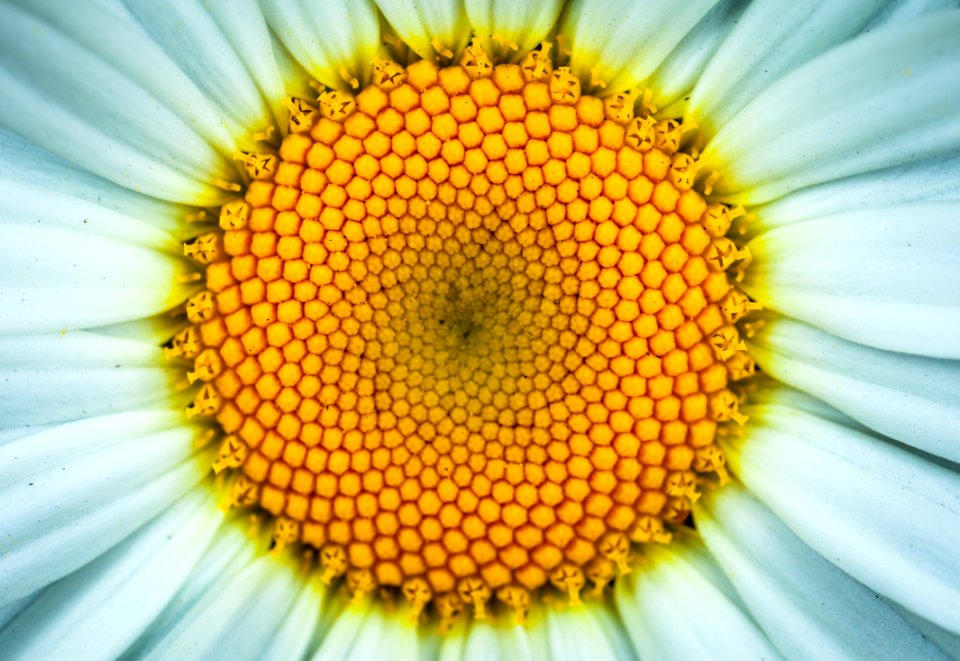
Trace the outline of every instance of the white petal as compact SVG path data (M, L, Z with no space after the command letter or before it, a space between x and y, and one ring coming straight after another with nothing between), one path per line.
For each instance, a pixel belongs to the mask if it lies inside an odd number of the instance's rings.
M750 408L749 432L744 439L732 439L723 446L733 470L800 538L833 563L874 590L950 631L960 632L960 560L955 550L960 547L960 474L872 436L783 406L768 405Z
M210 104L214 106L220 119L233 136L246 140L253 131L265 129L273 124L272 114L258 88L234 46L199 0L186 0L158 3L147 0L124 0L126 6L151 37L194 83ZM248 44L240 44L242 50L269 47L269 39L263 17L256 5L248 2L232 2L231 10L244 19L251 30L260 29L260 38ZM273 77L279 76L274 65Z
M955 74L960 62L960 12L933 12L906 24L886 26L837 48L789 73L762 93L730 121L705 148L702 159L704 172L719 171L713 192L723 198L749 204L765 202L803 187L894 165L956 152L960 145L960 79Z
M315 86L318 78L307 71L291 53L286 45L280 40L272 25L270 33L273 57L280 72L280 76L285 85L286 94L304 99L317 98L317 91ZM282 112L288 112L285 108ZM265 13L268 8L264 7Z
M182 231L187 208L140 195L71 165L7 129L0 127L0 223L54 225L108 235L132 244L169 250L180 249L173 233Z
M870 30L885 24L907 21L915 17L928 12L954 8L957 6L955 0L888 0L872 19L864 30Z
M652 100L656 106L662 110L692 90L695 84L717 50L745 9L745 4L739 0L722 0L716 3L687 34L662 62L658 68L644 84L651 89L654 95Z
M556 22L564 5L563 0L545 0L529 3L518 3L513 0L465 0L464 4L469 21L481 43L488 47L498 45L495 36L510 41L518 47L514 55L526 53L544 40Z
M238 521L231 521L220 527L211 543L190 575L164 611L159 615L127 652L124 658L139 659L152 655L163 657L163 651L190 625L189 613L213 602L227 587L256 557L256 544L245 534L243 524Z
M632 648L621 627L612 622L611 615L605 607L594 604L587 604L562 611L548 605L535 614L531 613L530 636L534 659L548 658L554 661L572 661L580 659L590 659L594 661L616 660L623 661L636 658ZM611 631L612 626L621 630Z
M123 367L113 365L101 367L87 367L46 369L42 368L0 368L0 413L3 426L35 426L127 411L135 408L149 406L176 408L181 397L172 392L177 373L169 368L138 366Z
M169 110L178 116L211 145L229 159L235 149L235 142L213 104L179 67L147 33L120 0L101 0L91 3L62 3L55 0L32 0L28 3L18 0L24 8L55 28L64 35L118 70L161 102ZM138 57L129 57L130 52L136 52Z
M919 204L840 214L788 225L758 236L747 244L754 258L743 283L745 291L768 307L855 342L887 350L939 357L960 358L960 289L953 284L960 282L960 262L953 247L960 244L960 201Z
M0 224L0 242L8 253L0 264L0 307L5 311L0 320L0 334L51 332L102 325L140 318L164 311L183 301L192 290L186 278L193 269L185 260L174 255L131 245L125 242L86 232L52 227Z
M0 446L5 444L36 433L50 429L56 426L56 423L49 423L51 424L27 425L0 428Z
M146 343L154 347L158 347L167 343L174 335L185 327L185 319L182 315L172 314L168 311L154 316L91 328L89 331L97 334L115 338ZM172 365L167 361L168 366Z
M530 648L527 632L524 626L497 627L484 622L473 622L463 634L448 634L441 637L442 647L439 658L443 660L484 661L492 658L507 659L519 661L533 661L534 657Z
M703 658L776 659L781 656L751 618L712 579L717 570L709 558L702 554L688 553L684 545L677 541L668 547L645 549L644 557L649 560L628 576L618 579L616 586L616 604L639 657L646 659L696 659Z
M593 3L588 0L573 0L568 6L559 26L559 34L571 40L570 67L584 82L599 78L605 83L605 92L618 92L633 87L650 76L687 34L715 4L718 0L690 0L680 3L643 1L639 2L617 1Z
M955 462L960 462L960 362L940 360L878 350L842 340L808 325L788 318L777 317L767 319L748 342L750 353L766 373L785 383L810 393L831 404L860 422L884 435Z
M208 489L200 489L179 502L129 538L88 565L49 587L7 628L0 633L0 656L7 658L64 658L78 656L88 659L114 659L124 652L167 603L188 575L216 531L222 515L210 504L213 496Z
M792 659L925 659L944 658L937 649L901 616L897 610L807 546L779 521L776 516L738 485L732 484L704 496L694 509L697 525L708 547L734 584L756 620L785 657Z
M434 59L438 53L435 45L451 51L456 58L467 44L471 31L471 27L462 3L457 0L377 0L377 4L383 14L401 38L412 50L425 59Z
M66 451L61 457L54 454L39 464L21 460L21 455L34 457L24 445L32 440L28 437L0 447L0 462L5 468L5 483L0 490L0 532L4 552L0 560L0 605L16 600L64 576L96 558L174 502L201 479L205 472L198 461L192 458L194 429L182 427L158 433L129 436L123 440L78 456Z
M184 426L186 422L185 415L179 411L145 409L117 414L89 418L36 431L13 441L0 450L0 455L10 467L0 477L0 490L23 482L36 475L42 475L56 468L93 453L103 451L122 443L130 443L132 439L159 433Z
M124 366L142 366L157 367L166 365L162 350L154 344L135 340L106 337L89 331L74 331L62 334L19 336L0 336L0 369L26 368L43 369L102 368Z
M368 620L372 620L372 609L369 602L361 605L347 607L334 619L331 627L326 633L313 656L311 661L336 661L352 659L352 651L355 645L359 644L362 638L372 632L373 628L367 628ZM369 623L375 626L379 624L379 619ZM391 650L392 655L399 656L395 650Z
M361 84L369 79L371 62L376 57L380 44L379 17L371 0L327 0L323 2L311 2L304 0L265 0L262 4L268 23L289 51L310 75L325 85L336 89L348 86L348 78L356 78Z
M280 100L288 93L273 51L271 35L262 11L255 0L241 0L225 3L219 0L202 0L204 6L232 46L238 58L242 61L262 96L273 109L274 116L279 126L284 126L285 117ZM245 130L252 130L248 125Z
M787 407L797 410L854 430L871 434L871 430L823 401L802 391L787 386L771 378L766 377L762 374L757 374L757 389L750 392L749 405L754 406L769 404Z
M16 618L21 613L27 609L33 601L43 594L43 589L4 606L0 607L0 632L10 622Z
M163 651L163 657L180 658L185 657L255 659L261 658L297 597L303 577L293 567L270 556L262 556L233 577L229 585L217 593L211 602L197 605L185 618L187 625Z
M305 658L308 648L314 637L325 601L326 588L318 588L312 581L302 580L304 584L290 610L285 616L282 625L278 627L269 646L263 653L261 658L265 660L282 661ZM291 567L286 571L294 571Z
M344 658L353 661L382 661L384 650L390 650L390 654L398 659L418 659L418 629L396 613L387 613L375 606L365 620L362 631L355 637L349 647L345 646L340 650ZM313 659L342 658L337 656L327 657L327 651L331 646L330 639L339 624L339 617L334 628L322 642L320 651Z
M173 392L174 383L178 377L175 369L126 363L121 354L112 354L112 348L107 348L104 355L117 355L117 363L110 365L86 366L62 366L0 367L0 427L35 426L127 411L148 406L172 409L177 407L182 396ZM96 341L75 344L68 340L63 344L71 346L107 347L118 343L114 338L101 338ZM48 346L52 346L52 342L26 343L31 351ZM0 346L9 345L5 339L0 341Z
M792 70L858 33L877 10L877 3L872 0L848 0L840 2L760 0L750 4L704 71L692 92L687 116L693 119L711 135L724 125L763 90Z
M765 205L751 209L752 220L747 227L750 236L799 221L861 209L879 208L917 202L960 199L960 156L952 155L930 159L907 165L897 166L804 188Z
M166 100L181 103L187 99L158 97L155 91L172 66L156 71L135 63L144 61L130 56L131 51L150 53L149 43L109 12L97 11L95 6L68 5L77 11L62 14L59 26L6 4L0 8L0 39L5 44L0 54L0 85L5 101L0 107L0 121L47 149L88 170L131 189L138 190L160 198L190 204L214 206L225 201L226 193L214 185L217 179L231 180L236 173L191 124L168 106ZM38 4L30 8L38 12L49 11L49 4Z
M960 635L949 632L922 618L906 610L898 609L903 616L929 639L931 640L952 659L960 659Z

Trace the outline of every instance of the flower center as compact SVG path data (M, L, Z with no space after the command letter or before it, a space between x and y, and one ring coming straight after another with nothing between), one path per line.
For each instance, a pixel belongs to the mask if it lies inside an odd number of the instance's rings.
M291 131L276 154L243 154L253 180L244 197L222 207L219 231L199 237L184 248L206 267L206 288L186 303L191 326L172 340L169 351L195 360L190 379L203 382L189 411L214 417L224 435L215 471L232 470L227 506L258 506L274 516L277 547L297 542L318 550L326 582L342 576L359 597L379 586L398 588L411 603L414 619L431 601L446 622L468 603L479 619L493 596L523 615L533 590L560 589L575 602L586 585L598 596L618 572L628 573L631 543L670 541L669 528L686 520L704 472L727 478L714 438L720 422L742 420L727 382L752 374L753 367L733 324L754 305L730 284L725 269L745 256L724 236L736 212L706 201L693 187L696 159L678 150L684 127L673 121L633 116L633 96L581 96L578 79L534 51L519 65L493 65L473 48L460 66L375 62L375 82L354 98L340 91L322 94L319 107L291 98Z

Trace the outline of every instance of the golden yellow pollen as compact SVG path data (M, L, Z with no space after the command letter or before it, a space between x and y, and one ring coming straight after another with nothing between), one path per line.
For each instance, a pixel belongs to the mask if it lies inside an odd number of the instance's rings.
M253 180L243 197L221 208L220 229L188 243L184 250L206 268L206 289L186 303L192 325L172 340L167 353L194 361L187 378L202 384L190 412L214 417L225 434L214 470L234 473L224 506L257 504L274 516L277 547L300 542L318 549L325 582L342 577L357 600L380 586L396 586L410 604L413 621L431 603L446 624L466 607L482 620L493 597L513 608L522 623L532 591L551 584L577 604L585 587L598 596L616 575L630 572L631 543L670 541L669 527L685 521L704 472L726 479L723 456L714 444L718 423L743 420L728 383L754 371L734 324L756 305L730 285L725 269L749 257L724 236L738 211L707 203L693 188L697 161L678 150L685 127L674 121L632 116L636 92L600 98L580 94L580 80L536 50L519 65L492 65L481 49L470 49L461 67L374 62L374 84L355 96L326 92L316 106L290 98L290 131L276 155L239 153Z

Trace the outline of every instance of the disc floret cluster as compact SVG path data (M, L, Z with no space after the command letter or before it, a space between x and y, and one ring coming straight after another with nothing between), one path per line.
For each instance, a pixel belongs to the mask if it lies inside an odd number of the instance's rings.
M714 442L720 428L744 423L732 383L754 373L736 324L756 306L734 284L750 256L726 235L741 210L706 201L695 151L681 148L691 127L654 114L638 92L593 97L567 67L556 68L545 45L514 63L494 63L480 47L469 47L460 64L374 62L372 83L355 94L325 90L317 100L289 98L289 131L277 148L239 154L251 178L243 195L220 209L218 226L186 243L184 251L205 268L205 286L185 304L188 325L167 344L170 358L190 361L196 393L188 413L212 421L221 446L215 465L225 507L267 512L276 550L294 544L315 552L322 581L344 585L356 600L383 587L407 599L414 620L426 609L447 625L468 607L476 618L486 617L491 601L509 605L521 620L533 596L558 589L576 604L584 591L599 598L618 573L628 573L635 544L668 542L706 481L726 481L724 459Z

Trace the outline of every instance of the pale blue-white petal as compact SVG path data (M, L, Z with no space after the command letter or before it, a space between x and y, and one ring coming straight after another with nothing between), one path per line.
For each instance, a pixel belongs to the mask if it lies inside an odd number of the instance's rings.
M570 66L583 82L602 80L606 93L619 92L630 88L647 79L717 2L717 0L691 0L681 3L656 2L649 0L638 2L621 0L594 4L588 0L573 0L568 6L560 22L558 33L571 42Z
M936 659L945 657L890 605L812 550L778 520L777 516L736 483L706 495L694 508L698 527L708 547L740 593L755 619L784 656L791 659Z
M653 93L652 100L659 110L663 110L691 91L718 48L739 19L745 8L749 6L749 0L721 0L711 8L670 53L644 84Z
M380 10L403 41L416 53L426 59L435 59L438 55L458 57L466 45L471 33L471 27L463 3L458 0L376 0Z
M804 187L865 172L951 153L960 148L960 77L955 75L960 62L960 11L933 12L903 24L887 25L841 46L792 71L765 90L725 125L705 148L701 161L704 172L719 172L712 191L721 198L746 204L760 204Z
M868 31L889 23L903 22L914 18L928 12L954 8L958 6L956 0L886 0L864 29Z
M762 206L751 208L752 221L745 226L748 237L799 221L862 209L873 209L925 201L960 200L960 155L951 155L883 169L802 189Z
M289 612L285 616L282 624L275 631L270 645L262 653L261 659L265 661L284 661L304 658L314 637L322 611L326 601L326 588L317 586L314 581L303 579L301 589ZM292 572L293 568L284 568Z
M269 25L290 52L307 72L324 85L335 88L349 87L352 78L362 84L369 80L372 60L376 57L380 44L379 18L375 7L370 0L328 0L324 2L311 2L304 0L265 0L262 4Z
M56 0L13 0L20 6L56 28L67 37L114 67L157 99L170 111L177 115L224 156L229 159L235 147L235 136L231 136L217 111L216 107L151 37L123 4L123 0L100 0L84 3L63 3ZM103 34L110 34L110 39L103 38ZM129 57L134 51L138 56Z
M615 591L616 604L638 656L643 659L705 659L709 658L776 659L781 656L749 615L712 580L718 570L710 558L702 553L689 553L686 544L676 542L666 547L645 549L643 562L636 571L617 580Z
M186 208L138 194L74 166L7 129L0 127L0 223L54 225L108 235L132 244L168 250L178 248L174 235L182 231Z
M199 0L180 0L158 3L147 0L124 0L125 5L150 36L193 82L216 111L218 116L231 135L240 138L240 142L248 141L253 131L262 131L273 124L273 116L259 89L234 45ZM261 38L239 47L243 50L268 47L269 41L263 16L254 2L231 2L231 10L252 29L260 28ZM263 54L270 56L269 49Z
M960 474L868 434L780 405L750 406L749 432L741 439L729 439L721 444L733 469L746 486L770 507L795 533L820 554L864 584L944 628L960 633L960 540Z
M535 659L548 658L554 661L571 661L590 658L594 661L627 661L636 657L633 649L621 626L612 621L613 617L606 607L595 604L587 604L562 610L553 606L546 606L532 611L528 626L531 650Z
M767 404L774 404L784 406L807 413L845 427L866 433L871 433L870 429L820 399L801 391L784 385L771 378L766 377L762 373L755 376L757 388L750 393L749 403L752 407Z
M142 659L151 654L162 656L164 649L190 625L189 614L196 609L201 609L215 600L227 587L256 557L256 544L245 534L243 524L238 521L229 521L224 525L220 526L210 545L177 593L164 610L130 648L122 658L127 659Z
M10 5L0 5L0 86L5 101L0 107L0 122L79 166L123 186L167 200L198 205L218 205L228 197L216 184L218 179L229 180L237 176L231 165L210 145L211 134L179 115L177 104L187 101L171 93L157 95L167 89L160 82L174 67L167 66L155 71L136 63L143 61L129 55L140 50L150 54L149 40L134 31L110 12L97 11L96 6L56 3L65 10L61 15L51 11L48 3L29 6L37 15ZM205 103L200 100L195 111L202 114ZM60 19L49 19L50 12Z
M154 344L130 339L111 338L87 331L73 331L68 333L43 335L17 336L0 336L0 369L34 369L41 370L82 368L155 367L165 366L166 362L161 349Z
M533 661L534 657L531 651L526 628L521 625L506 627L498 627L485 622L474 622L460 631L445 634L441 639L441 648L438 661L484 661L491 658L509 659L519 661Z
M290 565L270 556L262 556L233 577L232 581L208 603L200 604L185 616L186 626L165 645L161 656L155 650L149 658L183 658L190 656L203 658L260 659L269 647L276 632L285 621L285 617L295 602L304 577Z
M14 601L70 573L99 556L169 506L200 481L204 473L194 454L194 429L182 426L158 433L144 433L134 428L125 428L125 439L77 456L71 450L57 454L55 443L49 442L43 447L50 452L39 461L30 462L32 438L28 437L0 446L0 465L4 465L4 484L0 490L0 539L4 552L0 557L0 605Z
M43 594L42 589L23 598L8 604L4 606L0 607L0 632L10 622L17 617L30 606L30 604Z
M780 381L812 394L880 433L929 453L960 463L960 362L935 359L874 349L840 339L809 325L784 317L770 317L747 341L751 355L765 372Z
M38 228L62 228L105 235L128 244L165 252L173 252L180 247L182 240L141 219L120 214L95 203L90 203L58 190L40 187L30 183L4 181L0 177L0 225L28 225Z
M339 618L346 617L352 608L340 615L327 637L321 641L318 653L313 657L315 661L322 659L342 659L352 661L382 661L383 651L387 650L398 659L417 659L419 655L418 630L395 613L386 612L375 606L364 620L363 627L353 639L351 643L334 650L335 633L339 625Z
M0 334L15 334L72 330L136 319L165 311L185 300L195 286L189 283L189 276L194 270L185 259L172 254L144 248L104 236L73 229L40 225L0 224L0 244L4 245L6 255L0 266Z
M312 661L345 661L352 658L352 651L355 645L362 644L362 638L379 625L380 620L373 620L373 610L369 602L351 606L345 609L334 619L331 627L326 633L312 657ZM398 655L398 651L392 650L393 654Z
M765 306L818 327L843 338L880 349L939 357L960 358L960 286L960 264L954 247L960 244L960 200L909 205L844 213L791 224L760 235L747 243L753 257L742 287Z
M310 74L295 58L273 30L270 33L273 56L285 86L286 94L304 99L317 98L316 77Z
M691 94L687 116L693 119L711 135L724 125L763 90L797 67L855 35L865 26L878 7L877 0L848 0L844 2L821 2L817 0L759 0L750 4L704 71Z
M509 56L523 55L543 41L555 24L564 5L563 0L547 0L529 3L519 3L512 0L465 0L464 4L469 22L475 32L478 42L494 52L506 42L511 42L516 49L502 54Z
M897 608L903 616L929 639L931 640L952 659L960 659L960 635L949 632L923 618L920 617L902 608Z
M58 423L51 423L49 424L42 424L32 425L26 424L18 426L0 428L0 446L23 437L31 435L54 427Z
M168 313L162 313L150 317L97 327L88 330L97 334L147 343L155 347L165 343L186 325L185 317Z
M625 661L632 659L638 659L626 629L629 623L623 620L614 608L605 606L591 608L591 614L608 645L614 652L616 658Z
M35 474L39 475L49 471L50 467L107 449L119 443L127 442L139 434L154 434L184 426L186 422L185 415L180 411L156 409L144 409L109 415L91 417L65 424L44 428L10 441L0 451L11 462L9 470L0 475L0 489L14 485Z
M263 98L271 108L278 126L285 126L285 116L281 101L288 91L278 66L272 44L271 35L262 11L256 0L241 0L225 3L220 0L201 0L206 10L230 43L238 58L244 65ZM245 130L250 131L253 127L248 126Z
M144 629L166 605L190 572L216 532L222 515L211 504L213 494L206 489L198 489L118 545L86 566L47 588L10 626L0 632L0 655L4 658L54 658L115 659L141 634Z
M0 427L34 426L126 411L152 403L158 406L170 406L176 399L173 388L177 375L176 371L165 365L162 352L159 347L142 342L115 338L80 331L63 334L28 336L0 336Z
M741 22L741 16L745 9L752 6L750 0L724 0L715 6L688 34L644 85L653 92L652 101L662 112L666 107L667 116L676 116L685 114L687 103L680 98L692 91L708 64L713 68L721 68L724 63L711 61L720 46ZM955 0L888 0L881 2L872 2L874 13L861 28L864 32L887 23L903 21L923 13L956 6ZM823 33L809 30L797 35L792 44L811 53L826 50ZM779 54L778 49L768 55L763 61L763 67L751 70L749 77L759 79L766 77L768 67L777 62L784 64L781 55L796 57L796 53ZM774 10L771 23L781 24L784 17L778 14L791 14L798 8L782 2ZM823 10L844 10L848 3L820 3ZM712 113L702 118L707 124L717 127L723 124ZM748 46L746 61L757 50ZM764 83L764 87L776 81L776 75ZM744 38L743 28L737 28L737 33ZM760 28L761 33L769 28L765 23ZM667 108L673 102L678 102L675 106ZM730 67L736 64L726 61ZM762 33L760 39L766 39Z

